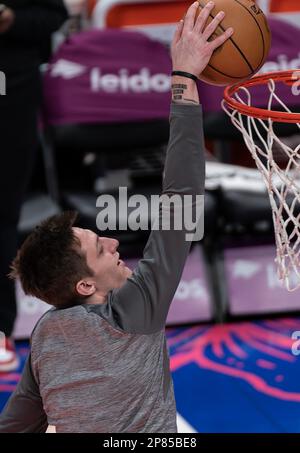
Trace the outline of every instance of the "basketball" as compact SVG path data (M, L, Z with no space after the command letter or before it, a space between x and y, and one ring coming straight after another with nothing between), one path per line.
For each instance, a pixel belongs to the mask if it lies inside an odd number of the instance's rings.
M199 78L208 83L215 85L226 85L235 83L250 78L262 67L268 55L271 42L271 34L266 17L263 12L255 2L251 0L214 0L215 6L206 24L211 22L218 12L225 11L226 15L211 39L215 38L224 32L228 27L234 27L234 34L219 48L214 53L207 67ZM199 13L209 0L199 0Z

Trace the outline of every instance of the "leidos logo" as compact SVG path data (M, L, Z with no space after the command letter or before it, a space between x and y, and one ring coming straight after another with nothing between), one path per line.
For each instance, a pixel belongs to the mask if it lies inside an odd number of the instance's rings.
M109 93L124 92L145 93L153 91L159 93L168 92L170 89L170 77L163 73L151 75L149 69L145 68L141 69L138 74L129 75L128 69L120 69L117 74L101 74L100 69L94 68L91 72L91 87L93 91L104 91Z
M109 73L102 73L101 68L95 67L90 70L89 76L90 78L90 87L93 92L118 93L116 92L129 93L146 93L153 92L162 93L169 92L171 87L171 81L169 75L162 73L151 74L148 68L141 68L138 73L130 74L128 69L124 68L119 69L117 73L113 74ZM69 61L61 59L56 62L52 67L51 72L51 77L61 77L68 80L82 75L88 70L85 66Z

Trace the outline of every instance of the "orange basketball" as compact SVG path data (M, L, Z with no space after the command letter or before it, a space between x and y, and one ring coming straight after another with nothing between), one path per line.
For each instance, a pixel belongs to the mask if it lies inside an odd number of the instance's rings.
M207 67L200 76L201 79L208 83L215 85L225 85L232 84L251 77L262 67L268 55L271 42L271 34L266 17L262 11L254 1L250 0L214 0L215 5L206 24L210 23L219 11L224 11L226 15L215 32L211 39L223 33L228 27L234 27L234 33L220 48L216 49ZM209 0L199 0L199 13Z

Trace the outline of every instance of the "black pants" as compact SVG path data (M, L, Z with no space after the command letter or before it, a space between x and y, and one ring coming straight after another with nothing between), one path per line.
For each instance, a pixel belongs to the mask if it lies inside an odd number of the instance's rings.
M0 330L8 336L12 333L16 316L16 304L14 282L7 277L11 263L16 255L18 238L17 227L24 195L32 172L37 145L37 113L40 94L40 86L38 72L23 74L17 77L10 77L7 81L7 96L0 96Z

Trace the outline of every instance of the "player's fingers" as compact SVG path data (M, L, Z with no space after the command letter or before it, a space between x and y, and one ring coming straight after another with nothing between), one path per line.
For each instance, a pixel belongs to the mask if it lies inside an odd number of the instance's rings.
M221 22L224 18L225 17L225 13L224 11L220 11L205 29L203 32L203 37L206 41L207 40L211 37L218 27Z
M184 21L182 20L180 20L180 21L177 25L174 35L172 43L172 46L176 44L180 40L183 28Z
M198 33L200 33L202 32L204 28L208 18L215 5L213 1L209 2L205 5L205 6L200 12L196 21L194 30Z
M186 33L192 31L194 27L195 22L195 18L197 10L199 6L199 2L197 1L193 3L192 4L187 11L184 21L183 33Z
M210 45L211 45L213 50L214 50L222 45L228 39L229 39L234 32L234 28L230 27L223 33L215 39L211 41Z

